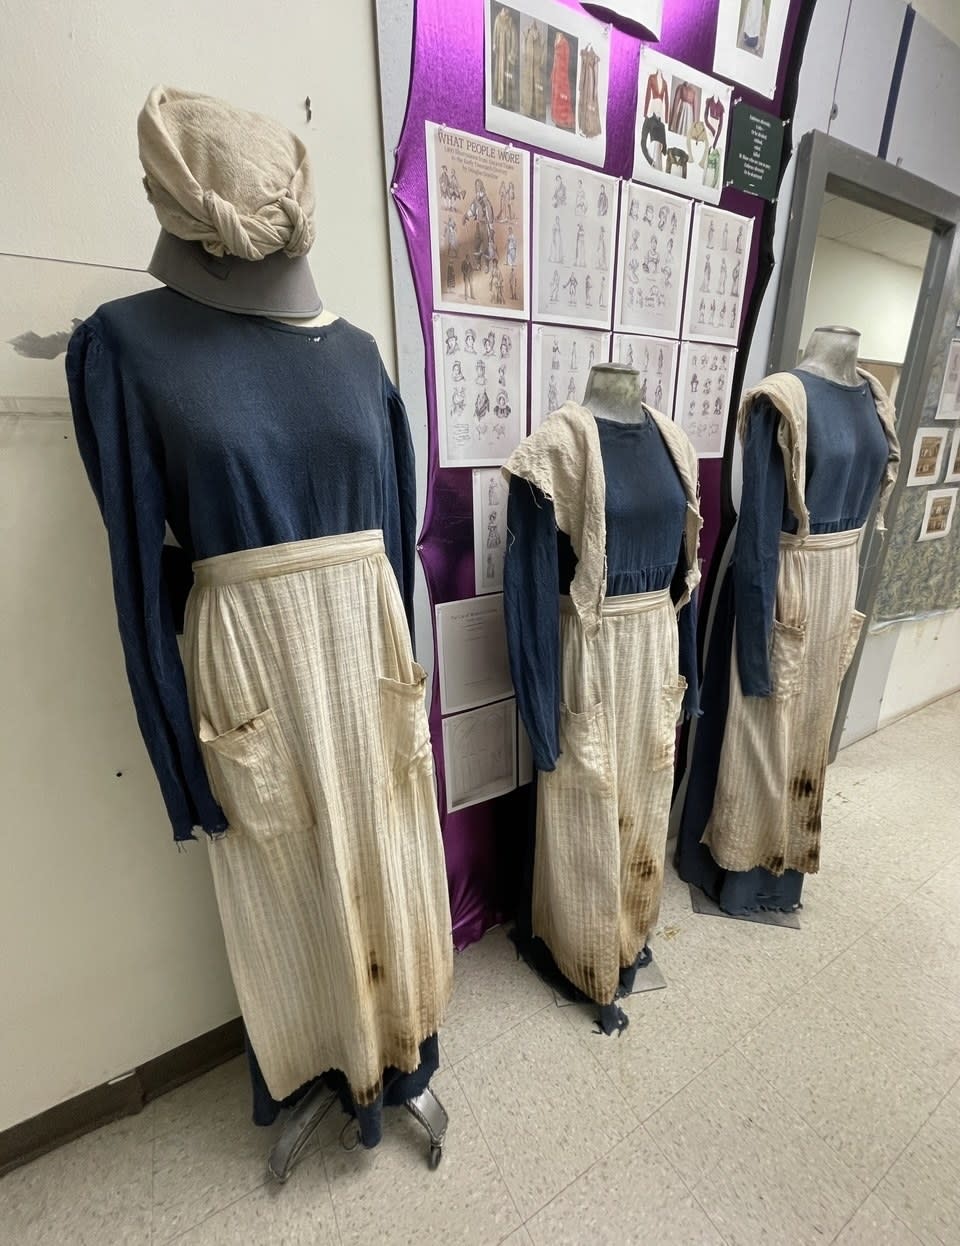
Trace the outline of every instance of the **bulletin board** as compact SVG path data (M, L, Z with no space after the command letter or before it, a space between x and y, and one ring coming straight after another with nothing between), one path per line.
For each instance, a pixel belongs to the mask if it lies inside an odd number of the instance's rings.
M504 535L494 460L506 460L516 434L527 435L550 406L552 380L559 400L581 397L589 360L643 358L644 341L666 340L670 373L649 376L648 403L658 388L699 441L703 571L708 573L720 533L724 466L731 453L737 401L757 308L770 272L774 204L726 185L717 132L726 145L731 108L740 100L782 118L793 99L811 0L773 0L779 18L758 52L776 85L760 93L720 73L722 41L748 50L752 36L720 0L665 0L660 41L647 41L636 26L595 23L574 0L417 0L407 20L380 11L381 69L393 64L409 38L409 85L391 185L406 254L394 243L394 270L409 267L418 316L399 318L400 360L422 357L427 439L417 470L426 483L419 548L434 629L434 678L430 716L456 944L465 947L506 914L530 803L530 762L513 700L495 680L504 645L496 561ZM438 620L448 649L486 663L476 680L493 697L466 709L442 696ZM668 82L664 107L648 82L659 71ZM398 89L387 72L383 84L385 119ZM632 195L639 238L625 235ZM696 261L698 290L687 289L687 271ZM666 263L671 281L656 285ZM408 406L421 399L404 388ZM431 643L420 627L419 649ZM449 672L448 683L471 682ZM659 162L655 177L643 163Z

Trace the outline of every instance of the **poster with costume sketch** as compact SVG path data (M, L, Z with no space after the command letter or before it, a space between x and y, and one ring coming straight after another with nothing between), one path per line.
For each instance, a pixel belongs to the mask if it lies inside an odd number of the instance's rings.
M618 179L539 155L534 158L533 318L559 324L595 324L609 330L611 321L614 254L614 233L617 217Z
M720 458L723 454L726 425L732 399L732 382L736 352L732 347L683 342L681 348L674 417L690 438L699 458Z
M618 242L618 282L614 330L622 332L635 332L678 337L680 333L683 289L687 262L692 204L689 200L630 181L623 190Z
M475 589L477 595L502 592L504 557L506 551L508 486L499 468L473 470L473 502Z
M634 178L712 203L718 203L722 190L731 101L731 87L684 64L644 47L639 62L639 104L635 135Z
M716 32L713 66L714 73L739 83L769 98L775 96L786 23L789 12L789 0L720 0Z
M951 420L960 416L960 339L955 339L950 342L944 371L944 377L934 419L939 420Z
M594 364L608 362L610 357L610 335L602 331L534 325L532 329L533 337L530 432L534 431L546 417L568 401L582 402L590 370Z
M502 464L526 433L527 325L485 318L433 313L439 463L441 467L496 466Z
M637 371L641 379L641 400L668 418L673 416L676 376L680 345L676 340L623 334L615 334L613 340L613 360Z
M443 719L443 741L447 812L453 812L512 791L517 785L517 716L515 698Z
M684 317L684 337L692 341L737 343L742 314L743 298L749 264L753 219L698 203L695 213Z
M606 123L610 54L610 26L553 0L519 0L508 5L497 0L484 0L485 129L598 166L604 165L606 153Z
M529 157L526 152L461 131L446 129L430 121L426 122L427 167L434 310L488 309L495 315L525 319L528 313L529 285L529 239L527 235L529 197Z

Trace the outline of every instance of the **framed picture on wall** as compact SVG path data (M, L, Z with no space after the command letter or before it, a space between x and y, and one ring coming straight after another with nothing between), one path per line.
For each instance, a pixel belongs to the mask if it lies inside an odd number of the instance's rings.
M495 0L484 0L485 129L598 166L603 166L606 154L606 123L610 52L610 27L584 13L549 0L517 0L508 4Z
M953 430L947 461L947 469L944 479L944 483L960 483L960 427Z
M610 328L613 302L614 234L616 225L619 188L618 179L540 155L534 158L533 318L556 324L584 324Z
M688 274L684 320L684 336L690 340L737 343L752 239L753 219L699 203L695 209L691 261Z
M427 169L434 310L455 311L488 310L494 315L526 320L529 302L530 251L527 233L529 190L529 153L467 133L426 122Z
M775 96L786 23L789 11L789 0L720 0L717 23L713 67L715 73L739 83L769 98Z
M641 401L671 419L673 415L676 376L680 342L672 339L623 334L615 334L614 338L613 361L637 370L641 379Z
M730 115L731 87L684 64L644 47L639 60L638 102L633 175L635 179L715 204L719 202L724 183L723 176Z
M680 333L684 279L686 271L692 210L692 201L634 182L628 182L622 191L618 241L617 290L614 329L626 333L646 333L677 337Z
M917 432L912 454L907 482L907 486L928 485L938 483L946 449L948 431L922 427Z
M935 417L939 420L951 420L960 416L960 340L954 338L949 345L944 371L944 376Z
M957 503L958 487L947 489L931 489L926 495L924 513L917 541L925 541L945 538L951 531Z

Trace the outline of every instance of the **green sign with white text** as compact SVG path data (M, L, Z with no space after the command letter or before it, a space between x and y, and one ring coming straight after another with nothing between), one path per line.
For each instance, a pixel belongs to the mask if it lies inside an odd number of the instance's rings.
M732 108L730 141L726 164L726 184L771 201L776 199L782 152L785 121L741 101Z

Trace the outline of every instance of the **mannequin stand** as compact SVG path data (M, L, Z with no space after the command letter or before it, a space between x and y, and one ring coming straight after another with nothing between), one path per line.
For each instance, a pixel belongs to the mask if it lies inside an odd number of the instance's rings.
M281 1134L268 1155L267 1166L269 1175L281 1184L286 1183L310 1140L334 1104L339 1102L339 1096L321 1084L306 1094L293 1110ZM427 1165L432 1171L437 1168L442 1158L442 1150L448 1125L448 1114L434 1092L429 1088L405 1103L404 1107L414 1116L427 1132L430 1145ZM359 1131L355 1121L350 1120L341 1135L346 1150L352 1151L359 1146ZM354 1139L348 1144L351 1125L354 1132Z
M740 914L727 913L723 910L699 888L692 884L688 884L692 908L694 913L724 918L798 930L802 929L798 911L786 912L775 910L759 910L755 912Z

